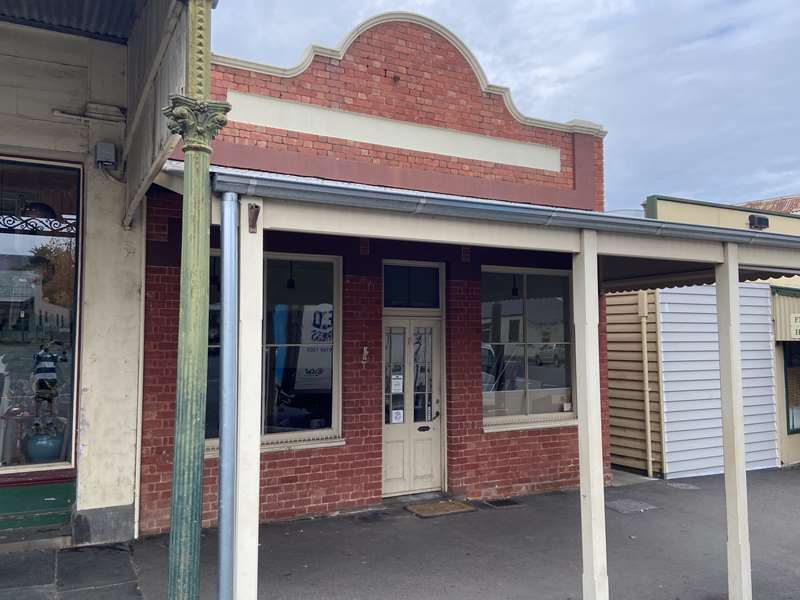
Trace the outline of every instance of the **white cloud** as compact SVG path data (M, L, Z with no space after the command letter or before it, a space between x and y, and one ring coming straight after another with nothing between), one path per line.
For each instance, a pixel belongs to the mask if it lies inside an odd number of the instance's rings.
M797 75L797 32L800 28L800 4L794 0L672 0L668 2L638 2L631 0L397 0L284 1L224 0L214 14L214 47L217 52L284 66L294 65L311 42L334 47L357 24L375 13L393 9L419 12L444 24L465 41L481 62L491 82L509 86L519 107L526 114L551 119L587 118L605 124L610 133L606 141L606 195L608 208L636 207L649 193L663 193L730 202L800 191L800 111L796 110L800 81Z

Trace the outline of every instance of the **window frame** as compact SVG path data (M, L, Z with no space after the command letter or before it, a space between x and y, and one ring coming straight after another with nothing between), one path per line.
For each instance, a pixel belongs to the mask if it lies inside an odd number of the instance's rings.
M74 336L72 380L72 410L70 426L71 432L71 446L66 460L48 463L29 463L18 465L0 466L0 479L4 480L6 476L53 471L62 471L70 474L68 478L74 477L74 471L77 466L77 452L76 441L79 434L78 423L80 398L79 391L82 356L82 327L84 240L85 182L85 171L83 163L32 157L22 157L0 153L0 161L47 167L59 167L75 170L78 175L77 217L76 264L74 299Z
M263 262L263 294L261 360L262 441L262 449L278 446L282 447L311 442L314 446L319 442L341 439L342 404L341 383L342 313L342 288L341 265L341 256L275 252L265 252ZM266 340L267 322L265 315L267 304L267 269L269 260L286 260L327 263L333 265L333 286L334 324L331 391L332 395L332 404L331 427L297 432L264 433L264 424L266 413L266 399L265 395L266 375L264 368L264 353L266 349Z
M529 343L527 339L527 275L565 276L568 282L570 309L570 317L564 327L569 333L569 352L570 388L572 400L572 410L568 412L554 412L525 415L499 416L487 416L482 413L484 432L497 432L571 426L578 426L575 393L575 349L574 345L573 286L572 270L563 269L554 269L492 265L481 265L481 276L485 273L495 273L514 274L522 276L522 341L516 342L524 346L526 354ZM527 374L528 362L526 357L524 361L525 366L526 392L527 390ZM483 390L480 397L483 404Z
M261 452L275 452L310 448L344 446L346 441L342 436L342 292L343 283L341 256L279 252L263 252L262 331L260 348L261 358ZM333 265L333 285L334 327L332 377L332 426L327 428L295 432L265 433L266 400L265 396L266 374L264 367L264 358L267 324L265 313L267 306L267 268L269 260L287 260L328 263ZM219 438L208 438L205 442L205 458L217 457L219 453ZM219 254L219 250L212 249L212 254Z

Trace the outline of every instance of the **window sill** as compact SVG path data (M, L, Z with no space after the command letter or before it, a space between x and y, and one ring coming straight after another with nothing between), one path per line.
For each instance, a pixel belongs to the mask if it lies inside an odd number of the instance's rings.
M321 448L340 447L346 445L346 440L342 437L328 437L320 439L301 439L276 441L271 440L269 436L262 436L260 452L263 453L282 452ZM204 458L219 458L219 439L210 439L205 441L205 447Z
M529 416L507 417L489 417L484 419L484 424L483 429L485 433L489 433L513 431L578 426L577 413L571 412L569 413L553 413Z

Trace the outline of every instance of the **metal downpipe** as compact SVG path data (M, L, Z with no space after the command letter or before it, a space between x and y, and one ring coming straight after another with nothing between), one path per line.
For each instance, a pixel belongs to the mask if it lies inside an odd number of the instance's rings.
M220 390L219 419L219 500L218 504L219 564L219 600L233 600L234 580L235 514L237 390L238 308L238 223L239 202L238 193L226 192L222 194L221 211L221 257Z

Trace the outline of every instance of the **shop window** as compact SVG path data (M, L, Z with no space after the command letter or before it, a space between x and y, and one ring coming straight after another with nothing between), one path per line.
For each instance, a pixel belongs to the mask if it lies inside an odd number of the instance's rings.
M267 444L307 439L322 440L337 437L339 432L340 396L338 388L339 377L337 357L340 266L338 258L268 255L265 259L265 281L264 326L262 351L263 369L263 432ZM216 439L219 434L220 334L220 257L212 250L210 269L208 382L206 413L206 439Z
M439 269L434 266L401 265L387 264L384 268L384 308L391 308L440 309Z
M288 434L336 429L338 412L337 399L337 377L334 352L338 335L336 290L338 264L332 259L312 259L299 257L270 257L266 259L263 363L264 367L264 434Z
M787 430L788 434L800 434L800 342L786 342L784 345L786 378L786 399L787 421Z
M78 278L80 169L52 164L0 160L0 468L71 462L73 440L76 322Z
M482 273L481 288L481 353L484 419L489 424L501 425L536 421L547 415L548 420L574 417L572 403L571 381L570 306L570 282L568 273L497 268L485 268Z
M208 349L207 390L205 439L214 439L219 437L219 409L220 387L220 317L221 313L220 296L221 290L220 274L221 262L218 251L212 250L209 273L210 277L209 298Z

